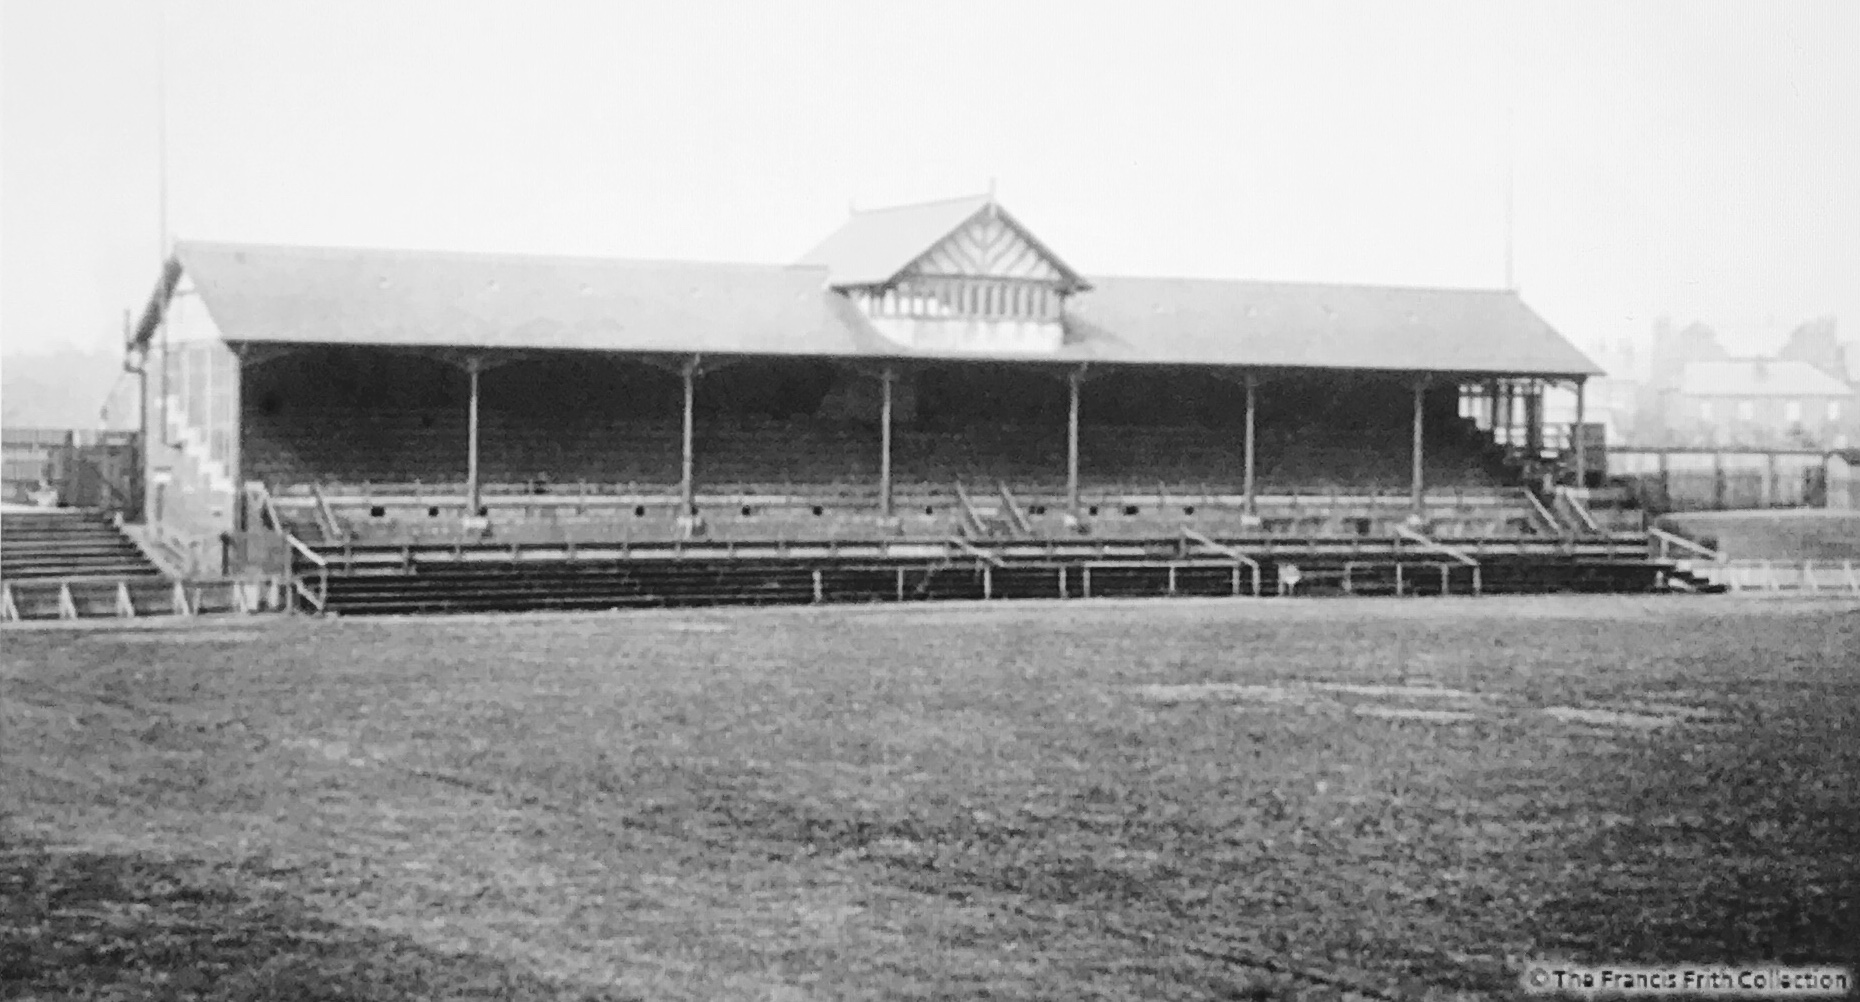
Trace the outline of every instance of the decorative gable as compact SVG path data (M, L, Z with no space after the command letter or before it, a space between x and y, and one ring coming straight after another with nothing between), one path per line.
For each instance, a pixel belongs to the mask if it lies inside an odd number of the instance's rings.
M881 334L914 347L1023 354L1056 351L1063 343L1063 299L1084 283L995 204L988 202L882 284L847 290Z
M939 242L904 271L909 275L1004 279L1046 283L1058 286L1067 285L1068 277L1056 263L991 204L962 227Z

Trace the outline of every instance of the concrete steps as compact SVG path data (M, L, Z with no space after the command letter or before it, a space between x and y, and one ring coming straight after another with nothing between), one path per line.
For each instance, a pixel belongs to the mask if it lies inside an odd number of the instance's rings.
M326 611L361 614L598 609L665 606L742 605L973 599L1252 595L1252 571L1217 561L1058 561L988 566L981 562L869 561L614 561L418 565L410 572L329 576ZM1651 560L1529 557L1481 563L1477 588L1481 594L1577 592L1652 592L1669 565ZM1301 578L1294 592L1303 595L1465 595L1475 591L1473 567L1431 560L1359 561L1320 558L1297 561ZM1261 566L1261 595L1278 594L1281 560Z
M160 571L132 541L100 515L82 510L58 509L46 511L0 513L0 579L10 583L54 579L163 579Z

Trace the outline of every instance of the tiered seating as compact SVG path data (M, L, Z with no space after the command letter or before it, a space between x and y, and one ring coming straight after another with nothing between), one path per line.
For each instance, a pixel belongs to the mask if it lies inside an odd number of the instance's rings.
M297 412L288 420L251 417L245 445L244 465L248 479L261 479L276 490L302 483L347 484L460 484L466 476L468 433L463 415L447 411L384 411L330 410ZM585 420L563 423L488 412L481 416L479 454L481 483L524 483L542 474L557 482L582 480L608 484L675 484L679 476L679 431L675 425Z
M253 416L246 443L246 475L279 488L297 483L452 484L464 480L467 435L463 414L432 410L372 411L300 411L287 420ZM675 424L588 418L564 421L488 411L480 419L480 474L482 483L525 483L541 475L558 484L577 482L665 487L677 483L680 469L679 429ZM697 425L695 465L701 485L725 493L767 493L785 485L846 488L876 485L880 458L876 429L805 420L748 423L707 420ZM1088 490L1152 489L1164 483L1193 490L1238 488L1244 478L1244 445L1231 428L1086 426L1081 429L1081 480ZM1005 481L1031 489L1056 488L1065 482L1065 438L1061 428L990 425L936 431L900 428L893 435L894 482L938 485ZM1264 428L1257 434L1260 491L1403 489L1410 479L1408 438L1399 430L1365 431L1309 425L1288 429ZM1491 460L1462 429L1449 427L1427 444L1424 473L1430 488L1496 486Z
M44 511L8 512L0 517L0 579L12 582L34 579L94 578L129 579L161 579L161 571L119 530L94 513L68 509Z
M898 428L892 437L896 521L877 520L879 437L876 427L808 419L758 420L701 415L695 435L697 492L711 538L820 539L882 535L943 536L962 525L954 488L961 482L991 511L997 507L996 484L1008 482L1041 535L1062 536L1080 531L1065 520L1065 429L1030 425L981 425L944 429ZM678 537L679 425L592 415L561 419L489 410L480 415L480 484L497 539L580 540ZM464 415L455 410L296 410L288 420L249 414L245 476L265 481L279 498L307 498L308 484L320 484L353 541L462 540L478 536L461 521L466 433ZM1211 535L1251 534L1262 526L1243 519L1238 500L1244 478L1244 441L1232 428L1085 425L1081 430L1081 489L1090 533L1119 536L1176 533L1185 524ZM1267 532L1317 535L1382 535L1408 516L1409 442L1400 430L1374 432L1309 424L1261 427L1258 433L1260 514ZM1426 472L1435 533L1452 536L1527 532L1531 516L1526 502L1455 510L1455 491L1489 492L1498 481L1475 432L1456 425L1441 427L1427 446ZM1363 498L1373 492L1387 495L1379 505Z

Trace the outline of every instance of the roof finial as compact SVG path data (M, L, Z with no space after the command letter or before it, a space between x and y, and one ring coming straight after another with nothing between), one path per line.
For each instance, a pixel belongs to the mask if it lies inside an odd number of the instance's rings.
M997 186L996 177L990 176L988 184L988 196L991 201L995 198Z

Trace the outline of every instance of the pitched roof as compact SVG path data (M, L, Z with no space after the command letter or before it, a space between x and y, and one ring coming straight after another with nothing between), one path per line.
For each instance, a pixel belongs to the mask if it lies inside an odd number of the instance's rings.
M827 268L191 243L178 245L175 257L226 340L401 346L915 359L1344 368L1553 376L1595 375L1600 369L1510 292L1148 278L1095 278L1093 290L1069 297L1063 346L1056 353L1010 355L982 350L916 350L883 337L845 296L827 288ZM165 303L165 282L145 313L142 329L151 330Z
M993 201L987 194L855 212L848 221L799 259L798 264L826 267L834 286L883 284Z
M1680 392L1690 396L1714 397L1851 397L1855 391L1839 380L1803 360L1745 359L1687 362L1680 379Z
M226 340L468 347L588 349L641 352L747 352L761 354L857 354L869 347L829 309L823 295L825 269L789 266L634 261L555 257L182 243L175 254Z
M988 194L909 205L854 212L847 222L801 258L799 264L825 266L830 273L830 284L837 288L878 285L888 283L985 210L992 210L1063 275L1069 287L1084 287L1083 280Z
M1510 291L1189 279L1094 277L1094 291L1073 298L1069 305L1069 332L1104 352L1137 361L1576 376L1601 375L1600 368Z

